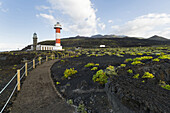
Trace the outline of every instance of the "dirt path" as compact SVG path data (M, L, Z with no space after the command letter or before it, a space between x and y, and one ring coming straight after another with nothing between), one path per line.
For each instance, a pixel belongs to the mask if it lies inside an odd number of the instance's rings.
M28 76L24 82L22 88L15 101L12 108L11 113L72 113L74 112L74 108L73 108L67 104L58 96L54 85L50 76L50 70L51 66L58 60L52 60L54 61L49 61L37 67L37 68L30 72Z

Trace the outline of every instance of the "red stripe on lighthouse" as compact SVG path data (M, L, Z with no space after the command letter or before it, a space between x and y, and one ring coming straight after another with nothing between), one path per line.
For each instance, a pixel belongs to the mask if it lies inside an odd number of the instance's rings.
M60 33L60 28L56 28L56 33Z
M56 43L60 43L60 39L56 39Z

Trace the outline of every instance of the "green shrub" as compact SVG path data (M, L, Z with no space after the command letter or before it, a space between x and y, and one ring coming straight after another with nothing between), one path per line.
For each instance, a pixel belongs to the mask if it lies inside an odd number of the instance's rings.
M73 101L74 100L70 99L68 101L67 99L67 103L70 105L73 105Z
M157 58L161 59L170 59L170 55L169 54L167 55L162 55Z
M165 83L165 81L161 81L160 79L159 85L163 88L169 90L170 90L170 85Z
M133 78L138 79L139 78L139 74L135 74L133 77Z
M85 109L85 105L83 104L79 104L78 109L77 107L77 112L82 113L87 113Z
M95 64L95 66L99 66L99 64Z
M159 62L161 60L157 58L156 58L151 61Z
M117 54L115 55L119 57L125 57L123 55Z
M92 63L89 63L84 66L85 67L92 67L96 64Z
M144 56L142 57L137 57L133 59L133 61L137 61L146 60L153 59L153 57L151 56Z
M111 66L111 65L106 68L106 69L113 70L111 69L115 70L114 66Z
M144 54L142 53L137 53L137 55L141 55L140 56Z
M61 83L57 81L56 84L59 85Z
M123 67L126 67L126 64L122 64L119 66Z
M61 60L61 62L65 62L65 60Z
M133 70L130 69L126 71L129 73L133 73Z
M134 52L132 52L129 54L135 56L137 54Z
M66 69L64 73L64 77L67 78L77 73L77 70L74 70L74 68L69 68L71 69Z
M98 70L98 67L93 67L91 70L96 71L94 70Z
M154 75L151 73L147 72L146 71L142 77L143 78L154 78Z
M114 67L115 66L111 66L111 65L107 67L105 73L106 71L106 74L110 76L117 75L116 71Z
M92 80L95 82L99 82L100 84L104 84L108 82L107 78L108 79L109 78L105 75L107 74L101 69L102 70L97 71L95 75L94 74Z
M165 89L170 90L170 85L166 84L167 85L161 85L161 87Z
M126 63L133 60L131 59L133 58L128 58L127 60L126 58L124 62Z
M140 61L134 61L130 64L134 65L141 64L145 64Z

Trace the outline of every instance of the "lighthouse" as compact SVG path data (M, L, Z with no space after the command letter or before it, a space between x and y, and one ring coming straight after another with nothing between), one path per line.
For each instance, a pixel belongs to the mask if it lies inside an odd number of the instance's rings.
M62 50L62 47L60 41L60 31L62 28L59 22L56 22L58 23L54 25L55 33L55 48L53 49L58 50Z
M33 50L35 51L37 48L37 34L35 32L33 35Z

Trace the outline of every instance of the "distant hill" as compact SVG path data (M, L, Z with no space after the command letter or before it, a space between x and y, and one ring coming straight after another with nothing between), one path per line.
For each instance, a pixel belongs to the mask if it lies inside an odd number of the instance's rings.
M122 35L105 35L97 34L99 35L94 35L88 38L123 38L127 36Z
M61 43L63 47L75 47L92 48L99 47L101 45L106 45L106 47L132 47L147 46L164 45L170 45L170 41L169 40L167 41L152 40L146 39L141 39L134 37L126 37L122 38L118 37L110 38L106 37L108 38L100 38L102 37L98 38L84 37L78 36L80 37L74 37L61 39ZM50 40L52 41L47 41L39 42L39 44L46 45L44 44L51 45L55 45L55 41L53 40L54 41Z
M152 40L163 41L167 41L169 40L165 38L160 36L155 35L147 39Z
M166 45L170 45L170 40L166 39L161 37L161 38L157 36L152 37L148 39L141 38L135 37L121 37L114 35L103 35L105 36L97 35L96 37L96 35L92 37L87 37L79 36L67 38L61 39L61 43L63 47L74 47L91 48L97 48L101 45L105 45L107 47L140 47L151 46ZM38 43L38 44L45 45L55 45L55 40L46 40L48 41L43 41ZM22 50L27 50L25 49L30 48L30 46L29 44L27 47ZM155 40L158 39L160 40Z
M104 36L100 34L96 35L91 36L91 38L102 38Z

